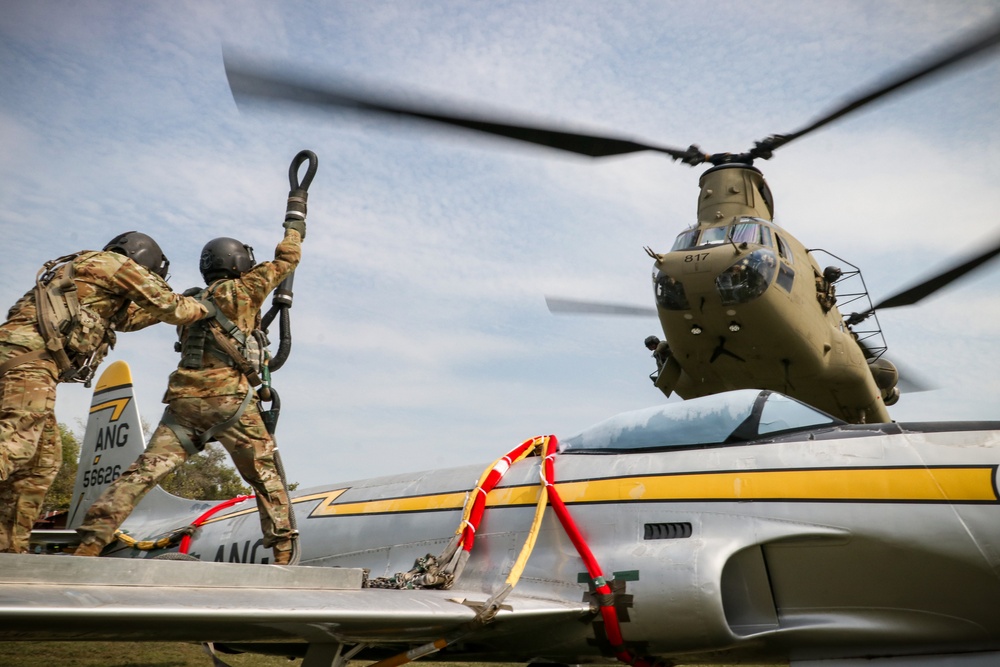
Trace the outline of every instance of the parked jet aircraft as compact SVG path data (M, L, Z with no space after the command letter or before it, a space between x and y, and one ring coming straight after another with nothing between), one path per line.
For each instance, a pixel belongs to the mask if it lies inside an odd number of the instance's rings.
M110 546L104 558L0 554L0 640L142 640L212 642L223 649L303 656L306 667L393 656L385 666L439 650L435 659L480 661L613 662L616 657L639 665L789 661L794 665L993 665L1000 661L1000 497L1000 422L848 424L773 391L742 390L617 415L569 438L530 438L491 466L411 473L299 490L293 500L302 542L302 566L268 566L253 502L222 503L182 500L155 489L123 526L128 537ZM119 361L107 369L96 387L78 475L79 488L69 525L77 524L90 501L138 454L143 442L127 365ZM70 540L70 534L36 534L38 544ZM202 562L162 560L163 554Z

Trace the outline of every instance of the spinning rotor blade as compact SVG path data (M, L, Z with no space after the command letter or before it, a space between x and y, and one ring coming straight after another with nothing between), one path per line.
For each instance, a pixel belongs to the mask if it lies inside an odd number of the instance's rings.
M664 153L690 164L702 164L707 157L694 146L684 150L642 143L623 138L563 131L501 119L499 113L464 113L442 111L447 105L440 102L421 106L404 100L403 96L392 97L389 93L366 93L347 83L329 80L321 84L305 80L285 72L268 71L230 57L225 57L225 68L235 100L254 98L281 101L322 109L338 108L436 122L592 157L605 157L649 150Z
M915 304L979 267L1000 254L1000 240L984 252L950 269L936 275L916 285L912 286L881 301L868 311L852 314L847 321L848 326L862 321L874 312L880 309L893 308Z
M906 394L919 393L936 389L938 388L927 381L918 373L914 371L908 366L904 367L897 360L892 362L897 367L898 377L897 386L902 394Z
M795 132L784 135L774 135L757 144L750 152L750 156L765 159L770 158L773 151L797 138L801 137L900 89L923 78L978 55L1000 44L1000 21L996 21L984 29L969 36L960 42L928 57L920 63L904 71L871 90L851 100L807 126Z
M657 312L655 308L647 307L566 299L546 296L545 298L548 309L555 314L596 314L630 316L656 316Z
M895 360L890 361L896 369L898 376L896 386L901 392L906 394L930 391L937 388L923 378L921 374ZM861 348L864 354L866 359L870 360L876 357L876 352L866 343L862 340L857 340L858 344Z
M923 299L977 268L1000 254L1000 241L991 248L985 252L955 267L881 301L874 309L881 309L911 305Z
M660 152L694 167L707 162L717 165L735 162L751 163L755 159L769 159L776 149L911 84L985 52L1000 44L1000 20L941 52L939 52L872 89L852 99L809 125L789 134L771 135L743 154L718 153L706 155L695 145L682 149L660 146L625 138L559 130L508 118L503 113L444 111L456 105L439 101L421 106L407 101L406 96L363 92L356 85L330 80L321 83L310 81L292 73L250 63L231 56L224 56L225 67L234 99L238 102L252 98L284 102L320 109L350 109L358 112L410 118L439 123L591 157L604 157L646 151Z

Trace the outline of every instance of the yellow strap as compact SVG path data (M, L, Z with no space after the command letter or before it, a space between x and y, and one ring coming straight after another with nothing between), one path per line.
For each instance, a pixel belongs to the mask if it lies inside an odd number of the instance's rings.
M530 531L519 555L507 578L506 582L511 589L517 584L535 544L548 501L548 492L544 479L541 480L539 496L534 517ZM544 458L540 464L540 476L544 474ZM547 442L547 437L543 439Z
M155 540L146 540L140 541L133 538L120 530L116 531L114 537L126 545L134 549L148 551L166 548L178 543L184 535L189 534L194 530L195 526L187 526L177 530L166 536Z
M463 514L460 522L455 531L455 536L461 536L466 525L469 521L475 498L475 494L482 492L482 486L489 475L506 457L506 455L496 460L484 470L477 482L476 487L468 494L463 510ZM544 438L536 438L535 446L526 448L523 452L510 461L509 465L512 466L517 462L533 454L537 449L538 441L543 439L547 441L547 436Z

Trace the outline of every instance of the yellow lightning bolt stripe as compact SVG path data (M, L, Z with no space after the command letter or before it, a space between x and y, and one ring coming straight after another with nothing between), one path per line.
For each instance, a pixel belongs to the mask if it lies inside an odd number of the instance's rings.
M311 501L321 499L320 506L329 505L348 489L343 488L297 497L291 500L292 505ZM204 521L201 525L205 525L219 521L233 518L244 515L257 513L257 508L255 502L249 509L245 509L217 516Z
M556 484L563 499L567 503L645 502L658 501L743 501L754 500L898 502L998 502L993 482L994 467L957 467L953 468L879 468L720 472L612 478L562 483ZM344 492L340 489L336 496L319 504L309 516L340 516L461 509L466 493L460 492L342 503L332 502ZM499 488L490 493L486 503L488 507L532 505L537 501L538 486Z
M114 408L110 419L113 422L118 420L131 399L130 397L121 398L112 400L92 406L90 409L91 414L107 409Z
M310 516L330 516L337 515L412 512L457 509L461 509L464 505L466 492L453 492L452 493L425 495L379 500L362 501L342 504L322 503L314 509ZM526 489L537 498L538 487L531 487Z

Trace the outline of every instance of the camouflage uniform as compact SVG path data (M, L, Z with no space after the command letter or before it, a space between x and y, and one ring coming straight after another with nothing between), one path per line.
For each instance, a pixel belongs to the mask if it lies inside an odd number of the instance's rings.
M43 357L13 367L0 377L0 505L0 552L27 552L31 528L39 513L45 495L61 465L62 449L54 411L59 372L53 359ZM99 317L105 329L97 327L94 334L114 340L114 331L135 331L160 321L176 324L190 323L203 318L208 311L196 299L175 294L161 278L122 254L108 251L88 252L73 260L79 302ZM12 307L4 324L0 326L0 362L46 347L38 328L34 293L32 289Z
M250 389L248 379L238 370L206 350L202 358L202 367L197 369L180 367L171 374L164 400L168 406L144 453L116 480L111 484L91 507L79 528L85 547L80 553L95 553L114 539L114 533L146 493L168 474L185 462L192 453L184 446L169 423L173 422L193 440L209 429L234 415ZM253 399L236 424L217 433L215 437L228 451L239 473L255 492L265 545L277 552L290 552L294 535L289 516L289 500L274 460L274 442L266 430L258 409L258 401ZM298 231L288 230L276 248L274 261L260 263L236 279L224 279L212 283L209 288L217 308L246 334L258 326L261 306L269 293L296 268L301 256L301 239ZM182 340L186 335L185 328L180 329Z

